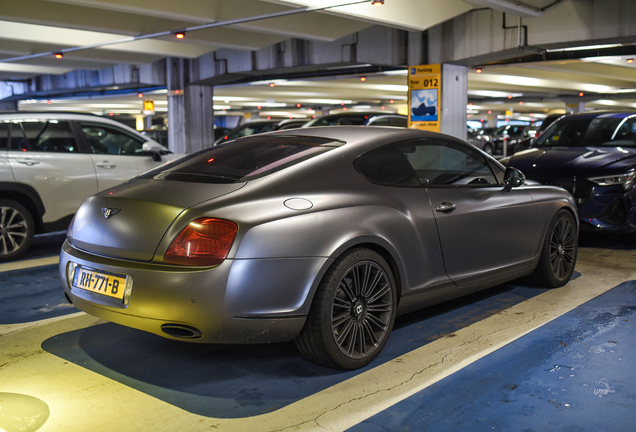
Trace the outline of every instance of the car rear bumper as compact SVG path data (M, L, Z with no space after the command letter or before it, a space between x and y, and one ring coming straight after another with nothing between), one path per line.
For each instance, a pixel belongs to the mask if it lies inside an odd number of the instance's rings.
M315 289L324 269L328 267L328 257L227 260L215 268L188 268L118 260L89 254L75 248L64 242L60 258L60 276L66 295L78 309L108 321L150 332L168 338L207 343L255 343L289 341L296 337L304 324ZM103 295L72 287L67 274L70 262L100 272L126 276L132 279L130 294L123 302Z

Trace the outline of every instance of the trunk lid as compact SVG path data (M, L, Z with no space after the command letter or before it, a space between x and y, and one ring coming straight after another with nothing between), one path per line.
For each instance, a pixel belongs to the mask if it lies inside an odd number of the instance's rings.
M187 208L206 201L234 192L244 186L245 182L225 184L212 184L136 179L86 199L76 214L70 235L73 245L86 251L111 257L140 261L151 261L162 237L177 216Z

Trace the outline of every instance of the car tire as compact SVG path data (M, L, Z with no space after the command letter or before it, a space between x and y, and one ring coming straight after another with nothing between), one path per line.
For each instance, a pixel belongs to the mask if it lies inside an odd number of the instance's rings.
M0 261L5 261L12 260L17 258L27 251L31 244L34 234L34 221L29 211L21 204L12 200L0 200Z
M348 370L358 369L367 365L376 358L386 344L394 325L396 304L396 289L393 275L386 261L377 253L369 249L357 248L346 252L333 263L321 281L313 301L306 323L295 342L301 353L313 362L332 368Z
M560 210L552 220L547 231L542 247L539 262L532 276L535 282L540 286L548 288L556 288L565 285L570 279L573 273L576 262L578 243L578 237L576 221L571 213L566 210Z
M494 154L493 153L493 148L491 144L484 144L483 148L482 150L486 153L490 155Z

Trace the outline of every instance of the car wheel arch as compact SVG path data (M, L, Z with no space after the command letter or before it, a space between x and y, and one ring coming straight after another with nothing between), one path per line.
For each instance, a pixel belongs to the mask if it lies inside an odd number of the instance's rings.
M364 248L369 249L379 254L388 264L393 274L393 277L396 284L397 298L397 302L399 303L402 291L405 273L404 268L397 251L386 239L380 237L369 235L362 235L348 240L335 249L330 256L328 261L325 265L325 270L321 269L320 275L314 285L317 287L322 277L333 261L344 254L351 249L360 248Z
M43 221L42 217L45 211L42 201L37 192L29 186L12 183L0 183L0 196L1 198L13 200L23 205L30 213L35 225L36 234L42 232L43 228Z

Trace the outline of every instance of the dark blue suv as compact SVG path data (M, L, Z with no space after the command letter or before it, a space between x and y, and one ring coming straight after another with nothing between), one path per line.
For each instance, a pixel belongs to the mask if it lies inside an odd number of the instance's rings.
M575 197L582 229L590 228L616 232L628 243L636 245L636 190L634 186L636 175L636 112L588 112L563 117L554 123L537 139L532 148L521 152L503 160L504 165L520 169L528 178L544 184L560 186L568 190Z

